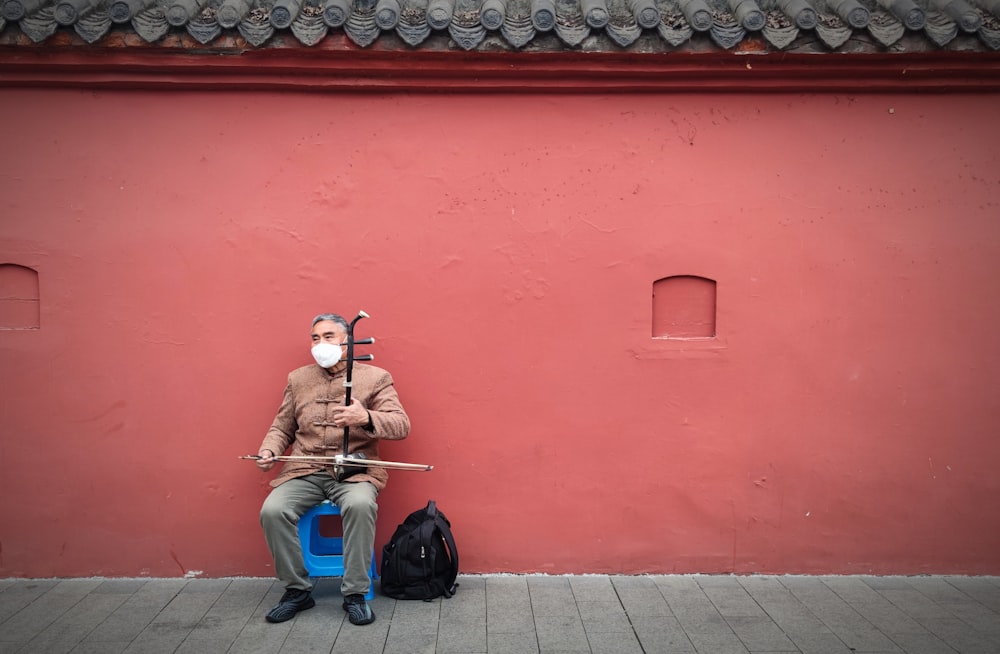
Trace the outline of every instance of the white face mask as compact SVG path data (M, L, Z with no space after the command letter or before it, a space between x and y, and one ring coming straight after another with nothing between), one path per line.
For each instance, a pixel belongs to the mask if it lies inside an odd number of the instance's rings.
M311 347L312 354L318 365L324 368L330 368L337 364L343 356L343 350L342 346L325 342L321 342Z

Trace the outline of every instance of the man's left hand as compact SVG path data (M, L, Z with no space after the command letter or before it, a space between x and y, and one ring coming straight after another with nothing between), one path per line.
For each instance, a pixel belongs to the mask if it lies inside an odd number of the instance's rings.
M332 410L333 416L332 420L335 426L339 427L352 426L367 426L370 420L368 411L365 408L356 398L352 398L352 403L348 406L340 406L336 407Z

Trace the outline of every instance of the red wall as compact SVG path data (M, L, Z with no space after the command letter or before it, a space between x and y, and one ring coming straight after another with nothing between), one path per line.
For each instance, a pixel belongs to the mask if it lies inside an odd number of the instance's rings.
M357 336L377 336L376 362L391 370L415 426L408 441L384 445L385 458L435 464L431 473L394 472L381 501L378 548L408 512L435 498L454 524L465 572L1000 573L999 341L1000 141L997 95L343 95L0 90L0 261L38 271L40 330L0 330L0 576L269 575L270 565L256 516L268 479L237 455L255 452L280 400L287 370L309 363L308 321L318 311L369 312ZM652 339L652 283L675 274L715 281L717 338L706 342Z

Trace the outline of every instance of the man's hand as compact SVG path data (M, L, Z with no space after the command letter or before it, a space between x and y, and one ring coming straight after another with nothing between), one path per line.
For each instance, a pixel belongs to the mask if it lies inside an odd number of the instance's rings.
M258 453L259 459L255 461L258 468L263 471L267 471L271 469L276 462L274 458L274 453L268 449L261 449Z
M370 418L368 412L365 408L356 398L352 398L352 403L348 406L340 406L336 407L332 410L333 416L332 420L335 426L339 427L352 426L366 426L369 422Z

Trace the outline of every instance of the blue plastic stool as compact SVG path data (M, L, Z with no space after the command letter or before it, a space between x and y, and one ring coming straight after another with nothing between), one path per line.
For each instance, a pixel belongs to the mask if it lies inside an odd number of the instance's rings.
M341 515L340 508L327 499L302 515L297 525L306 569L311 577L344 577L343 545L343 537L327 537L320 534L320 515ZM374 599L374 581L378 578L376 570L375 553L373 548L371 565L369 571L370 582L369 590L365 597L368 601Z

